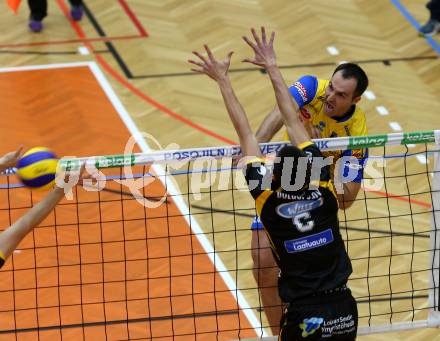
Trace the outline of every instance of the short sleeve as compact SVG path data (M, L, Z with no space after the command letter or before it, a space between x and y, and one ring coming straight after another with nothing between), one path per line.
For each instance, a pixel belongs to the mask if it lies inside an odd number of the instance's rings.
M316 77L310 75L306 75L298 79L294 84L289 87L289 92L293 97L300 108L310 103L314 98L316 94L318 85L318 81Z
M272 176L272 170L267 167L264 161L259 159L255 159L248 162L245 169L245 178L248 185L249 190L253 198L257 199L264 190L271 188Z

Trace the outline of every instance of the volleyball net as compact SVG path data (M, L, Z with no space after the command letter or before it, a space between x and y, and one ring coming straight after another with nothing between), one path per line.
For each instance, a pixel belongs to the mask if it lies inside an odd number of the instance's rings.
M271 336L252 269L250 224L255 214L255 205L249 193L241 170L235 168L233 158L240 154L240 148L233 146L155 152L148 154L118 155L62 160L63 167L69 168L83 161L101 171L98 180L83 187L75 187L71 200L64 199L46 220L25 239L0 272L0 339L5 340L83 339L179 340L241 339ZM341 233L353 265L349 285L358 303L360 334L440 325L439 308L440 207L439 154L440 131L418 132L315 140L322 151L369 148L369 157L364 174L363 187L351 208L339 212ZM0 177L0 227L5 229L44 195L24 189L10 173ZM286 143L270 143L261 146L264 154L277 152Z

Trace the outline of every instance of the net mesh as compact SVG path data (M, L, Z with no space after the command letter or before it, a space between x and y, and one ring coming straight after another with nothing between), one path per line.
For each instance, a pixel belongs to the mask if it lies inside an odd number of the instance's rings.
M92 191L77 187L72 201L64 199L44 222L30 233L0 271L0 339L5 340L83 339L132 340L226 340L270 335L269 326L261 305L261 300L252 270L250 223L255 215L255 206L247 190L242 173L233 167L231 158L216 159L196 159L188 162L170 161L161 166L129 166L134 176L127 176L122 168L104 169L105 181L100 181L101 191ZM372 148L365 176L364 186L351 208L340 212L341 233L353 265L349 285L358 303L360 327L427 319L428 310L438 306L438 281L432 278L434 271L433 254L438 256L431 244L433 208L433 146L424 144L413 147L393 146ZM0 227L6 228L44 195L21 187L12 176L1 176L0 196ZM430 292L434 299L428 300Z

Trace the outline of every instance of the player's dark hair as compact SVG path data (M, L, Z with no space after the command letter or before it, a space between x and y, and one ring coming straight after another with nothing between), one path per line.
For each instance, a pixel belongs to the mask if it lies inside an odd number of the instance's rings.
M272 189L276 190L282 186L282 178L283 172L290 171L290 164L292 165L289 185L293 186L296 180L298 168L298 162L301 158L305 158L302 160L307 160L308 158L307 154L295 146L287 145L280 150L277 154L277 162L275 162L273 169L273 178ZM306 174L298 176L298 181L301 181L304 186L302 186L303 188L309 185L310 179L311 168L309 164L306 170ZM287 187L282 189L288 191Z
M343 63L338 66L334 71L333 76L337 71L342 71L342 75L344 79L349 79L354 78L357 82L356 88L354 93L354 97L361 96L367 88L369 83L368 77L362 68L358 65L354 63Z

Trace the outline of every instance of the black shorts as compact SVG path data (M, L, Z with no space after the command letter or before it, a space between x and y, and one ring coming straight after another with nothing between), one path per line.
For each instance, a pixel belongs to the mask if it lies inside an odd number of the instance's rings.
M298 300L288 304L282 319L281 324L280 341L286 341L301 340L305 341L314 340L355 340L357 332L358 315L356 302L348 288L343 291L336 292L314 296Z

